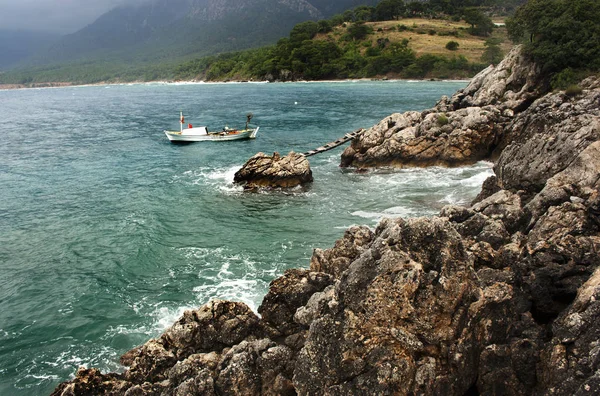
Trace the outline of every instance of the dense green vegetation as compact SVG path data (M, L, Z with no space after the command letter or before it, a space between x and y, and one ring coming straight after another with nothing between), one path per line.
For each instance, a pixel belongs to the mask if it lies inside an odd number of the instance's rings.
M374 33L370 22L396 20L403 18L452 18L443 12L458 10L453 19L465 19L471 26L467 31L455 34L489 36L494 26L490 18L477 8L458 8L459 3L471 5L483 1L438 1L405 3L401 0L383 0L374 7L360 6L328 20L302 22L294 27L287 38L283 38L274 46L248 51L228 54L186 62L175 69L175 78L183 80L190 79L221 80L235 79L282 80L307 79L313 80L373 77L391 74L396 77L411 78L435 77L439 78L470 77L491 62L496 62L503 56L497 41L490 40L488 50L489 54L479 62L470 62L462 55L443 56L430 54L417 56L407 38L394 42L386 38L371 39ZM408 30L420 34L424 33L403 24L392 27L398 31ZM454 41L447 50L454 51L460 46ZM427 34L436 35L436 30L430 30ZM335 35L326 35L335 30Z
M276 45L261 48L194 59L177 64L168 63L164 59L158 63L119 62L115 61L81 60L67 65L44 66L6 73L0 76L0 83L26 84L53 81L69 81L77 83L91 83L107 81L195 80L284 80L307 79L311 80L357 78L391 76L395 78L459 78L470 77L490 63L497 63L503 55L498 38L493 36L494 26L488 14L492 11L506 14L525 0L431 0L427 2L405 2L401 0L382 0L375 6L359 6L325 20L298 23L291 31L289 37L280 39ZM428 53L427 48L415 49L412 38L389 39L394 31L420 35L427 34L431 36L452 35L453 40L474 35L487 38L485 56L480 59L470 59L459 53L462 46L456 41L451 45L446 37L443 45L450 44L446 54ZM464 21L471 27L441 32L431 28L425 31L409 21L414 18L431 20ZM391 26L373 28L379 21L395 21Z
M553 76L553 86L557 88L565 88L577 81L588 72L596 72L600 70L600 2L596 0L528 0L530 1L518 9L513 17L507 20L507 26L511 39L516 42L523 42L525 52L537 63L542 67L544 72Z

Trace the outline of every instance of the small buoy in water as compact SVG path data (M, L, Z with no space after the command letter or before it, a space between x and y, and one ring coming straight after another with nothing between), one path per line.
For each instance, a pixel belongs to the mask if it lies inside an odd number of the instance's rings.
M297 103L299 102L294 102L295 105L299 104Z

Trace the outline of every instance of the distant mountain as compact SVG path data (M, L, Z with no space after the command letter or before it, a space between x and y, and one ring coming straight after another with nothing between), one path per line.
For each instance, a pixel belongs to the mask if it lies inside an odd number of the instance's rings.
M140 64L156 63L255 47L276 42L280 38L286 36L295 24L308 20L318 20L361 4L375 5L378 0L156 0L137 5L116 8L103 15L93 23L75 33L65 36L47 51L37 54L31 64L41 65L60 63L107 61Z
M44 32L20 31L4 30L0 30L0 71L10 69L26 59L33 54L38 52L59 39L60 35Z

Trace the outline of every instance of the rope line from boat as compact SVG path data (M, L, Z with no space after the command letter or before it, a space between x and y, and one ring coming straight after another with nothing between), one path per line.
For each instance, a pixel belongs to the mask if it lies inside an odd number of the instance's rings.
M308 157L314 155L330 150L339 146L355 138L361 134L366 131L363 127L357 130L350 133L347 133L342 137L332 142L324 144L324 145L312 150L310 150L301 154L305 157Z

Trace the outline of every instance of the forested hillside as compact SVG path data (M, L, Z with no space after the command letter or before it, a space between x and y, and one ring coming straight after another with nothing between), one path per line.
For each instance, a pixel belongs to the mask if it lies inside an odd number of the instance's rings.
M499 22L524 0L440 0L422 1L383 0L375 5L375 0L346 0L332 3L321 0L274 1L270 0L177 0L170 2L156 0L149 5L116 9L106 14L93 24L64 39L49 52L37 58L37 66L0 75L0 83L27 84L43 82L59 82L89 83L113 81L190 80L278 80L380 77L435 78L469 77L486 65L499 59L508 46L504 30L495 28L489 16L497 16ZM371 5L359 5L324 19L324 15L340 11L342 6L371 1ZM277 42L275 36L280 39L277 44L248 51L221 53Z
M425 3L417 2L405 3L399 0L383 0L376 7L360 6L326 20L304 22L295 26L287 38L281 39L276 46L191 61L177 67L174 79L221 80L242 80L249 79L285 81L303 79L313 80L376 77L407 78L465 78L471 76L491 63L499 62L510 45L504 27L497 27L481 8L469 7L460 9L455 13L455 4L432 1Z

